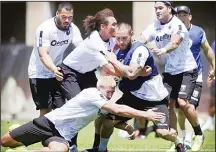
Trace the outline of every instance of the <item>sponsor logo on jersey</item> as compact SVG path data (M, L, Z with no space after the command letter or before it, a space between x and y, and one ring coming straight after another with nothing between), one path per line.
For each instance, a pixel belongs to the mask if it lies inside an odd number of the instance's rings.
M171 39L171 35L169 34L165 34L162 36L157 36L156 39L157 42L162 41L166 39L170 40Z
M54 46L61 46L69 43L68 42L69 39L61 41L57 41L55 40L51 41L51 45Z

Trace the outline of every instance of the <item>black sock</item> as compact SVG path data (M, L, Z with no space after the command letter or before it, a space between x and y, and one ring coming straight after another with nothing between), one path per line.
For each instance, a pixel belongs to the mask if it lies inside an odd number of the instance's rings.
M146 120L145 123L145 124L144 128L140 128L139 131L140 131L139 135L146 135L147 130L148 126L147 128L148 124L148 122L150 121Z
M195 133L195 135L202 135L203 134L201 128L199 124L198 126L194 126L193 128Z
M95 132L94 144L93 142L93 147L98 147L100 142L100 134L96 134Z
M146 131L146 128L140 128L139 131L140 131L139 135L145 135Z
M76 145L77 147L77 139L78 133L72 138L71 143L71 145L69 146Z

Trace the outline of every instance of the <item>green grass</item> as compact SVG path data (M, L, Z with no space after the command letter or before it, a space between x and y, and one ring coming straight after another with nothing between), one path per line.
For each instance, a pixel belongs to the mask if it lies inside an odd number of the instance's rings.
M108 150L117 152L126 151L132 152L137 151L143 151L141 152L148 151L164 151L169 148L170 144L170 142L164 140L159 138L154 138L154 133L150 133L145 139L133 140L120 139L117 134L118 130L116 128L115 131L111 138L111 139L108 146ZM93 123L92 123L87 126L87 127L80 131L78 138L78 147L79 151L83 150L85 148L89 148L92 146L94 135L94 128ZM204 134L205 134L205 142L201 151L205 152L210 151L215 151L215 131L213 132L206 131ZM11 125L16 123L23 124L28 121L13 121L9 122L5 121L1 121L1 135L8 131L8 127ZM26 149L31 150L39 149L43 146L39 143L30 146ZM7 148L1 147L1 151L3 152L9 148Z

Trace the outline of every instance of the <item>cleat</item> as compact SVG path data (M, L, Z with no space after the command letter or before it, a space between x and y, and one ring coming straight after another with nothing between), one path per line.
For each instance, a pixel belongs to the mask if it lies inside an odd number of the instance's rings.
M202 148L204 141L204 135L195 135L194 139L194 143L192 145L191 150L194 151L198 151Z

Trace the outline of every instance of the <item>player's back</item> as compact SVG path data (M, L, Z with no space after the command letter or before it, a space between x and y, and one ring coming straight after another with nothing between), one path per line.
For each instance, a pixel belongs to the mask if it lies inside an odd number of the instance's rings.
M100 112L100 108L106 103L105 97L102 95L100 91L95 88L87 88L89 89L85 89L73 98L71 99L67 102L60 108L58 108L45 115L55 126L60 133L62 135L66 138L71 139L73 135L77 134L76 133L87 125L99 116Z

